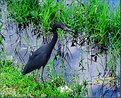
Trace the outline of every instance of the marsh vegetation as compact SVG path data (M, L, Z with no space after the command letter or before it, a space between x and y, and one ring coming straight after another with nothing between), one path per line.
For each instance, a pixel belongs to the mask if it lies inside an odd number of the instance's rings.
M109 88L98 96L105 96L112 89L112 96L119 96L118 95L118 90L119 86L118 82L119 74L119 54L120 43L119 39L120 19L120 11L119 0L114 7L110 7L107 0L90 0L87 2L82 3L81 0L73 0L68 4L66 4L66 1L46 0L38 1L40 0L1 0L0 3L0 66L0 96L18 96L23 97L27 96L32 97L38 96L45 97L51 97L55 96L62 97L76 97L93 96L91 92L89 92L90 86L99 84L103 87L107 87ZM61 22L65 24L69 28L73 30L73 32L65 32L59 29L58 30L59 39L48 63L45 70L44 76L46 83L45 88L40 79L37 85L34 80L37 70L23 77L21 73L25 64L26 64L30 54L42 45L50 42L52 37L52 25L56 22ZM115 95L113 91L117 91Z

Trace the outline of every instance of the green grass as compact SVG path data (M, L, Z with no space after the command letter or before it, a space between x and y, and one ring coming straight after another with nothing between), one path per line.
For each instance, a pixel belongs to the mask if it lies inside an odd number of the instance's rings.
M5 97L9 96L16 97L27 97L25 96L33 97L37 96L40 97L52 97L56 96L61 97L78 96L76 97L83 96L87 91L87 89L83 87L83 85L76 83L71 86L69 84L65 84L65 83L61 76L60 78L59 76L53 78L53 81L50 80L52 79L46 79L45 82L45 88L42 82L40 80L37 84L35 81L32 74L28 75L22 76L21 72L17 67L15 68L10 60L8 61L4 60L0 62L1 67L0 70L0 96ZM67 87L67 89L65 90L61 90L62 88Z
M39 29L41 29L42 33L44 36L50 33L51 28L53 23L57 21L60 21L70 28L76 32L72 33L71 34L71 35L75 35L77 30L83 36L84 33L86 33L86 37L89 37L91 45L95 44L100 47L102 47L108 49L106 50L111 49L107 52L113 55L110 57L108 62L108 66L111 70L113 68L114 64L117 66L117 62L116 58L119 58L119 49L120 45L119 36L119 29L120 25L119 18L120 20L119 12L120 14L119 6L120 8L119 2L115 9L111 8L109 10L109 6L107 2L103 0L103 5L100 0L90 0L90 2L86 2L84 6L83 7L81 3L76 4L75 2L67 6L64 2L56 2L52 0L43 0L43 2L39 3L38 4L38 0L7 0L7 6L9 17L15 20L16 24L17 24L19 29L22 29L22 25L23 26L25 30L27 26L32 23ZM85 87L83 90L83 85L76 84L76 83L71 86L67 84L63 78L61 78L61 75L55 76L51 73L52 68L49 68L53 66L49 66L48 68L50 72L51 79L46 80L46 88L44 88L44 86L41 82L38 84L35 83L34 78L32 74L24 76L21 75L21 71L15 66L13 65L11 61L3 60L4 61L0 61L0 91L1 96L31 96L29 97L36 96L46 96L48 97L53 96L68 97L72 96L75 97L84 96L87 89ZM65 85L67 85L74 91L71 93L66 93L68 92L61 93L58 90L59 86L60 87ZM62 39L62 33L59 29L59 38ZM3 42L3 40L1 36L0 35L0 46ZM111 44L111 46L109 46L109 45L109 40ZM54 82L50 82L52 78ZM96 43L92 43L93 40ZM1 28L3 26L0 26L0 30ZM50 65L52 65L52 61ZM1 51L0 54L2 53ZM113 58L114 60L111 59Z
M39 30L41 27L42 34L44 35L48 34L51 28L53 23L57 21L61 21L62 22L73 30L81 32L81 35L83 35L83 32L86 32L86 35L90 38L91 42L93 39L97 45L106 48L108 48L108 43L109 39L108 38L108 34L111 33L111 37L110 40L112 44L112 47L118 49L119 51L119 41L116 39L119 39L119 15L119 3L116 7L115 10L112 8L109 9L109 7L108 2L104 1L102 4L102 1L98 0L94 1L95 0L90 0L90 2L86 2L84 6L82 6L81 2L80 4L76 4L74 1L73 3L67 6L64 2L56 2L52 0L44 0L43 2L39 3L38 4L38 0L21 0L17 1L13 0L8 0L7 3L8 7L9 15L10 16L15 19L19 28L22 25L26 28L28 24L32 22L35 26L39 26ZM77 0L73 0L75 1Z

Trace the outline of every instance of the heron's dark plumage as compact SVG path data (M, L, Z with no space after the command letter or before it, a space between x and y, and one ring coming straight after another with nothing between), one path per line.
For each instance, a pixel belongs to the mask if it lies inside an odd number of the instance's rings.
M24 75L34 70L39 69L43 66L43 68L44 68L48 61L51 55L51 53L56 43L58 38L57 31L56 32L57 28L65 29L65 28L64 24L60 22L56 22L53 26L52 30L53 32L53 36L52 41L48 44L44 45L38 49L30 56L28 61L25 67L24 68L23 72L21 73Z
M30 56L28 61L23 71L23 75L24 75L36 69L38 69L42 67L40 66L45 66L47 62L46 63L47 59L47 54L49 53L46 52L48 47L48 45L44 45L38 49ZM49 56L49 55L48 54L48 56ZM40 60L40 58L41 58L41 59ZM49 58L48 57L48 59L49 59Z

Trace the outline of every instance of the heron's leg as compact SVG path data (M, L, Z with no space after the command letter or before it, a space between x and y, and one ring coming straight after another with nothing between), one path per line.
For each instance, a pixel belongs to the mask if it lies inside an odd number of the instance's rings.
M39 73L38 75L39 71L40 70L37 70L36 75L36 79L35 80L37 84L39 81Z
M42 82L44 83L43 74L44 70L44 66L42 66L42 70L41 77Z

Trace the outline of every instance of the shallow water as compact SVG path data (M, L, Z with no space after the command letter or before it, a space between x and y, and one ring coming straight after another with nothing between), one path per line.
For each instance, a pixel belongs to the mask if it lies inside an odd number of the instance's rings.
M65 79L66 77L67 82L71 82L70 78L70 75L81 83L84 81L82 80L88 80L86 81L91 82L94 80L98 78L104 78L105 74L104 76L105 67L106 63L107 63L106 58L109 59L113 56L110 54L106 55L105 53L100 54L97 58L97 60L96 62L91 60L91 56L92 52L94 54L98 51L96 48L92 50L91 47L88 46L86 42L85 41L85 45L80 47L79 46L75 47L71 47L71 40L67 45L70 51L71 51L72 56L69 61L68 59L69 65L66 61L64 64L66 69L61 71L63 72L61 73L65 74ZM19 67L22 71L22 67L21 64L26 64L31 50L30 46L31 48L32 46L32 50L36 50L37 48L43 44L42 41L43 40L41 36L37 41L39 41L36 43L36 36L31 36L33 35L29 32L32 32L32 28L33 28L32 24L25 30L20 31L16 26L14 20L8 19L7 16L6 4L0 6L2 13L2 15L0 21L2 21L3 25L1 33L3 34L5 38L4 45L5 53L6 51L7 55L11 57L12 55L14 62L15 62L19 64ZM60 65L62 62L57 60L57 62L55 59L53 67L54 66L55 67L54 72L54 74L58 73L60 70ZM55 58L54 57L54 53L56 48L57 50L58 43L57 43L53 52L51 56L51 59ZM46 72L47 74L47 67L44 72L45 78L47 77ZM119 59L117 59L117 66L119 66ZM79 63L80 61L82 61L80 66ZM118 71L117 69L117 74L119 73L119 69ZM108 69L106 72L107 75L108 71ZM67 0L67 2L71 2L68 0ZM117 0L113 0L116 2L117 2ZM110 5L112 2L111 0ZM66 50L65 48L64 53ZM17 31L18 33L18 34L16 33ZM38 45L35 44L37 44L38 42ZM60 60L59 57L58 59ZM50 36L52 36L51 34ZM65 40L64 42L66 42ZM84 66L84 70L83 68ZM118 67L116 68L118 69ZM25 37L26 36L28 37Z

